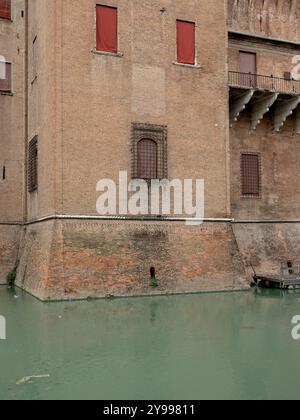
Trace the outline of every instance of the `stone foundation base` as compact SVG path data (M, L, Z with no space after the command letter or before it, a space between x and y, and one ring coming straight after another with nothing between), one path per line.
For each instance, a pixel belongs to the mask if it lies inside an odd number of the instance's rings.
M240 290L248 288L253 274L251 264L258 273L277 274L280 268L280 261L300 260L300 223L260 223L252 224L208 223L198 226L190 227L178 222L86 221L64 221L55 220L30 225L25 228L17 226L0 225L0 284L5 284L7 275L13 268L16 261L20 260L16 285L42 300L55 300L97 298L109 296L139 296L156 294L187 293L213 291ZM155 267L159 287L153 289L150 284L150 267Z
M252 265L258 274L278 274L280 271L280 266L281 262L294 261L300 261L300 223L257 223L253 224L247 223L242 224L233 224L233 230L239 247L240 253L249 279L253 274Z
M6 284L6 279L7 275L11 272L15 265L18 259L18 256L20 237L22 229L20 226L4 225L0 225L0 285Z
M247 289L249 286L233 232L232 227L229 223L206 223L202 225L190 227L178 222L86 221L63 221L55 220L28 226L21 244L21 258L17 281L18 286L42 300L57 300L87 298L96 298L108 296L138 296L155 294L234 290ZM158 285L154 290L150 284L150 267L155 267Z

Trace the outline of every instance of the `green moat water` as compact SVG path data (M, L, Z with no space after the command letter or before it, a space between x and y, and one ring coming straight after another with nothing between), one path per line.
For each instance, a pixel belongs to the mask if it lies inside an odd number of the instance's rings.
M300 371L299 367L300 341L294 341L291 336L291 319L300 312L300 292L262 291L254 292L164 297L102 301L44 304L17 290L18 298L5 288L0 288L0 314L7 318L7 341L0 341L0 399L271 399L300 398ZM51 375L47 378L34 379L21 385L15 385L19 379L33 375Z

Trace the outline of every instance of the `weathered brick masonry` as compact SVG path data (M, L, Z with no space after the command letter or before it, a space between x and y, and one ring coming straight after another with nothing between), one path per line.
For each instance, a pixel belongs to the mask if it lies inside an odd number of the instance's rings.
M300 187L298 170L300 158L298 117L299 113L299 106L291 111L278 133L274 129L274 117L280 108L276 102L270 110L264 109L265 114L255 129L251 129L251 124L254 100L251 101L230 130L231 178L231 215L238 221L245 221L245 223L235 224L233 228L248 277L252 275L251 265L259 272L277 274L280 262L299 260L300 254L299 242L300 238L299 229L300 211ZM229 6L230 31L234 31L229 38L229 70L239 72L239 51L256 53L257 74L283 79L286 73L292 73L294 58L300 54L299 42L300 38L300 1L242 1L230 1ZM261 195L257 198L241 197L241 172L240 157L243 152L258 153L261 161ZM288 83L279 89L289 90ZM293 100L293 96L287 96L288 100ZM262 85L269 82L265 78ZM270 223L259 223L267 220ZM262 80L258 78L257 85ZM279 98L285 97L279 93ZM272 40L282 40L278 42Z
M18 274L17 285L42 299L62 299L129 295L131 296L161 293L178 293L225 290L239 290L245 287L245 275L231 226L224 223L209 223L196 227L186 227L183 223L173 222L163 223L159 222L77 221L55 221L33 225L27 228L26 239L23 243L21 264ZM150 285L150 267L155 268L159 286L154 292Z
M248 289L251 276L251 264L259 271L275 271L279 260L300 258L300 228L293 220L299 220L300 190L298 179L299 155L299 104L286 118L279 132L274 132L274 115L278 114L278 102L266 109L253 130L253 106L255 96L232 117L232 93L234 89L240 94L248 86L228 86L228 71L240 73L240 52L256 53L257 73L282 79L292 70L292 58L300 52L299 32L300 0L285 1L215 0L111 0L103 3L118 9L118 54L104 54L95 50L96 17L94 0L12 0L12 21L0 20L0 54L13 64L12 95L0 94L0 173L6 167L5 179L0 178L0 222L13 224L0 225L0 282L4 282L7 274L19 258L17 285L42 300L96 297ZM96 215L96 183L104 177L118 181L118 171L125 170L133 176L137 153L133 146L133 127L163 127L163 173L171 179L205 179L205 218L223 220L187 228L184 222L156 221L104 221L87 219ZM176 19L196 23L196 66L182 66L176 62ZM259 154L261 162L261 193L259 197L243 197L241 193L241 153ZM38 189L29 192L27 184L28 143L38 135ZM150 286L150 267L156 268L159 286L155 291ZM280 99L285 102L288 98L280 92ZM231 218L244 223L230 223Z
M14 266L18 257L19 242L21 237L21 227L12 223L17 222L23 222L25 198L24 180L25 148L25 34L24 20L21 15L21 10L25 10L25 0L15 0L11 16L13 23L9 20L0 19L0 54L7 62L12 63L14 75L12 82L13 86L13 96L9 93L0 92L0 284L5 283L7 275Z
M21 227L17 226L4 225L0 225L0 253L1 257L0 272L0 285L6 283L7 274L11 271L19 257L19 245L21 234Z
M240 254L247 272L248 277L253 275L251 264L258 273L268 273L272 275L277 275L279 270L278 261L299 261L299 253L300 223L272 223L267 223L253 224L245 223L234 225L234 232L239 246Z

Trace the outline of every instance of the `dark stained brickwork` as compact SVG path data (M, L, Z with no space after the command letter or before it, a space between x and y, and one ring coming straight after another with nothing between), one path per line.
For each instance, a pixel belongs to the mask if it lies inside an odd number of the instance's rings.
M0 225L0 285L6 283L6 278L9 273L15 265L18 259L19 253L19 244L21 236L22 231L21 227L18 226Z
M27 231L27 238L23 245L21 264L17 283L31 293L44 300L51 299L59 299L116 296L132 296L171 293L181 293L224 290L247 289L248 285L230 224L220 223L209 223L196 227L187 227L183 223L149 222L95 222L54 221L30 226ZM155 290L150 287L150 267L155 267L159 285ZM31 264L34 257L35 264Z

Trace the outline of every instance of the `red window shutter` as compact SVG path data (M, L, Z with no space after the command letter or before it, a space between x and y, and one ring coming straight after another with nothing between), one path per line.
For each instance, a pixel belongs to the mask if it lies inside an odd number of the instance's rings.
M118 29L118 15L117 8L110 7L106 6L97 6L96 10L97 16L97 38L96 47L98 51L117 53L118 51L118 37L117 33Z
M10 63L0 62L0 91L5 92L11 92L11 65Z
M195 23L182 21L177 21L177 61L178 63L194 65L195 63Z
M142 139L138 144L138 161L137 170L138 178L141 179L148 180L157 179L158 172L157 169L157 160L158 156L157 149L157 144L152 140L146 139Z
M242 196L248 196L259 197L260 193L260 187L261 183L260 174L260 159L258 154L242 154L241 163L242 192Z
M7 19L11 19L11 0L0 0L0 18Z

